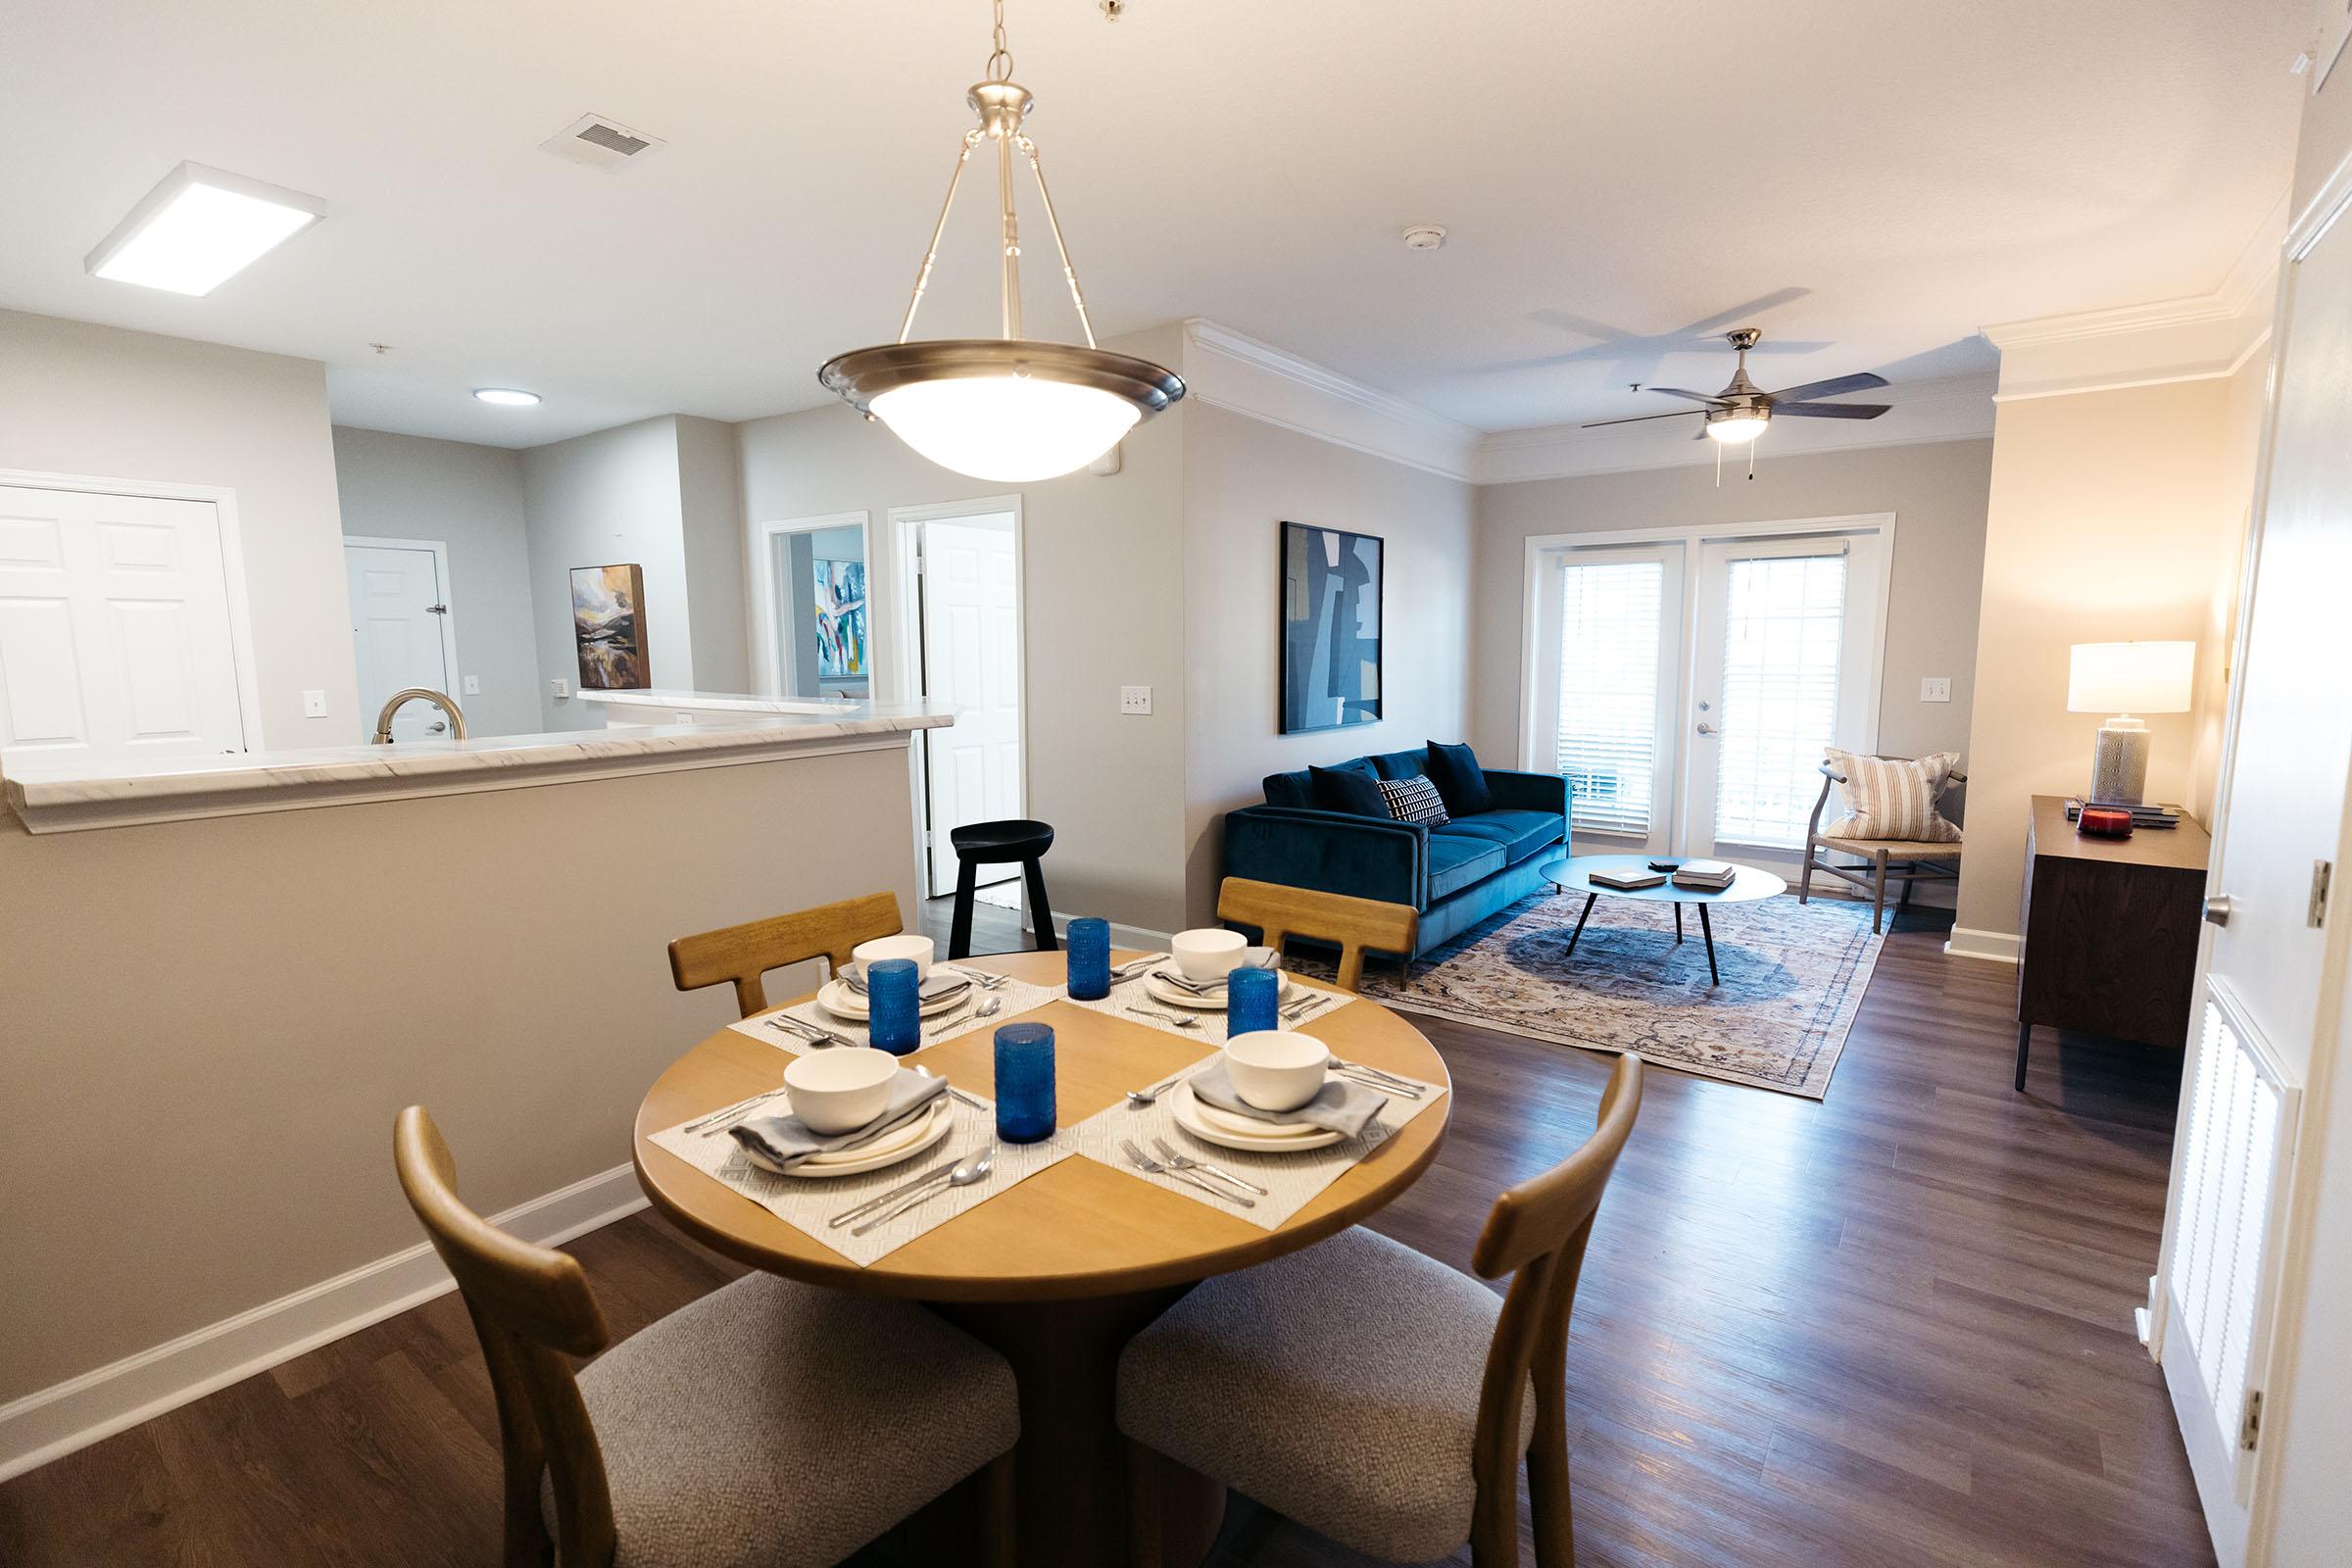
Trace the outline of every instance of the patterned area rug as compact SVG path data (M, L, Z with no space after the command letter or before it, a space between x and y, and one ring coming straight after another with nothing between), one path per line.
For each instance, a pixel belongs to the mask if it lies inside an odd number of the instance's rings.
M1559 1044L1613 1052L1632 1051L1655 1065L1816 1100L1823 1099L1884 941L1871 933L1869 907L1836 899L1800 906L1792 895L1711 909L1721 987L1711 986L1695 909L1686 911L1683 943L1676 943L1672 906L1604 897L1596 905L1573 958L1565 951L1584 898L1554 894L1524 902L1473 928L1412 965L1408 982L1386 959L1368 961L1363 993L1396 1006Z

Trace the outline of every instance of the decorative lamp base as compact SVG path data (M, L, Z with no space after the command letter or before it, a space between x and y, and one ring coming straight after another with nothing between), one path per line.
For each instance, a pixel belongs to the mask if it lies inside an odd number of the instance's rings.
M2091 803L2136 806L2143 802L2149 752L2149 733L2137 719L2110 719L2095 735L2092 777L2086 800Z

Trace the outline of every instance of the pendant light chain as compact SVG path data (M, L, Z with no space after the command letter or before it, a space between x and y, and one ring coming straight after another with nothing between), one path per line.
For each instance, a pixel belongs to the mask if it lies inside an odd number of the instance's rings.
M1010 80L1013 68L1013 58L1009 50L1005 33L1004 0L994 0L993 49L988 62L990 79L1004 83Z

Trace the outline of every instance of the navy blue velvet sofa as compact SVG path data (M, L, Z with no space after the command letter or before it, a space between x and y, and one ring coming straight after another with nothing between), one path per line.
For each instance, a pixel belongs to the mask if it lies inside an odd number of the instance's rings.
M1561 776L1488 769L1484 773L1494 808L1433 827L1320 808L1308 770L1271 774L1263 780L1265 804L1228 812L1224 819L1224 874L1413 906L1420 912L1417 957L1508 906L1547 888L1540 868L1567 851L1571 787ZM1394 779L1428 771L1426 748L1354 759L1338 766Z

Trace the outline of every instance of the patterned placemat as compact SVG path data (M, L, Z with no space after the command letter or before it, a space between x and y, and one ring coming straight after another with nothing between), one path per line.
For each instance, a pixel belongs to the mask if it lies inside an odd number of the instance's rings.
M979 987L959 1006L936 1018L924 1018L921 1048L929 1048L979 1028L992 1028L1062 996L1064 987L1046 987L1008 978L992 990ZM814 1001L772 1009L733 1023L731 1028L797 1055L819 1048L818 1043L798 1037L771 1021L780 1015L818 1027L858 1047L870 1044L865 1023L834 1015ZM1001 1004L995 1012L984 1018L976 1015L991 1000Z
M976 1095L988 1107L980 1110L950 1096L954 1128L942 1143L907 1160L860 1175L818 1180L777 1175L753 1166L735 1140L722 1132L710 1137L673 1128L655 1134L651 1141L862 1268L930 1231L1078 1152L1073 1129L1065 1129L1040 1144L1012 1145L996 1141L993 1102ZM830 1227L830 1218L938 1166L992 1149L996 1166L988 1180L967 1187L943 1190L909 1211L861 1236L851 1235L852 1226Z
M1320 1150L1272 1154L1231 1150L1197 1139L1178 1125L1172 1109L1173 1092L1159 1096L1149 1107L1134 1108L1122 1101L1055 1136L1089 1158L1178 1195L1236 1215L1270 1232L1289 1220L1348 1169L1370 1155L1399 1128L1439 1103L1447 1090L1411 1079L1425 1090L1419 1102L1395 1094L1361 1134ZM1270 1193L1268 1197L1251 1196L1253 1206L1244 1207L1228 1198L1209 1194L1179 1177L1139 1170L1120 1149L1121 1140L1131 1140L1149 1156L1165 1163L1152 1139L1162 1139L1188 1156L1219 1166ZM1210 1187L1223 1186L1209 1177Z
M1074 1005L1151 1027L1210 1047L1221 1047L1227 1039L1226 1016L1224 1009L1189 1008L1160 1002L1144 990L1140 979L1114 985L1108 997L1098 1001L1080 1001L1066 996L1066 987L1057 995ZM1286 1014L1281 1025L1286 1029L1296 1029L1355 1000L1351 994L1323 991L1313 986L1300 986L1301 998L1285 997L1285 1003L1314 999L1296 1012ZM1188 1017L1194 1021L1190 1028L1174 1020Z

